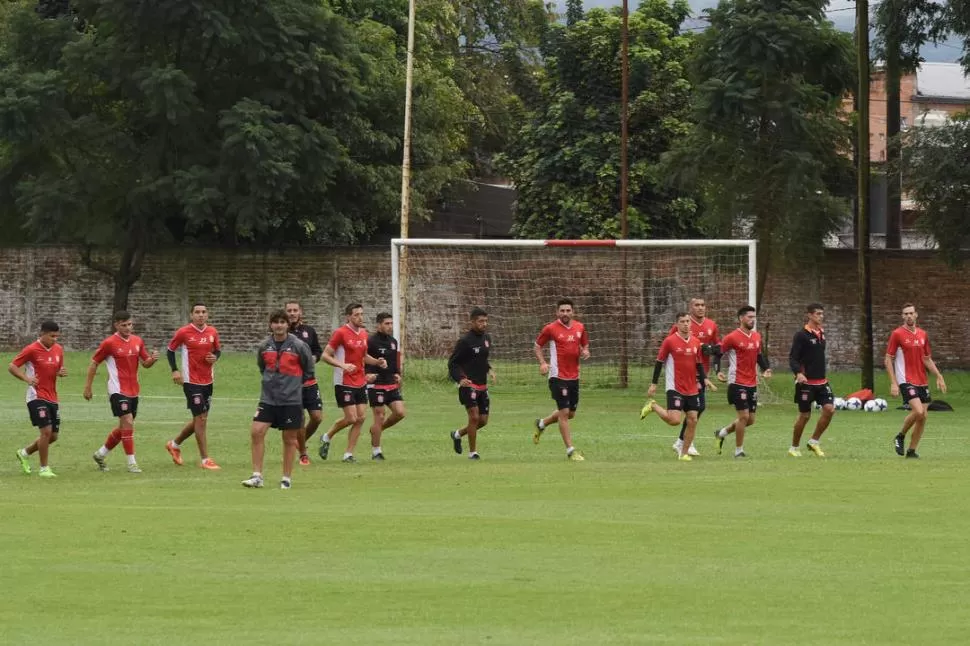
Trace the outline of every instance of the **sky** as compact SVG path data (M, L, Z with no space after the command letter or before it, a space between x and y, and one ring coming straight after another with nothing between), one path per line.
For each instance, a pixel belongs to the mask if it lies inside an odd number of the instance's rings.
M829 17L838 28L848 31L853 30L855 0L831 0L829 7ZM924 52L924 57L927 61L940 62L956 62L961 53L959 44L952 40L939 47L927 46ZM582 5L586 8L619 6L622 0L584 0ZM688 0L696 16L705 8L715 6L718 0ZM560 10L565 11L565 0L553 0ZM639 4L638 0L629 0L629 5L632 10Z

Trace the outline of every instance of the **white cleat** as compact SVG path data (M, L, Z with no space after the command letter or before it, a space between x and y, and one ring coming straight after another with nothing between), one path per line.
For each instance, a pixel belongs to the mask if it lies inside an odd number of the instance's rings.
M253 475L253 476L241 482L244 487L251 488L263 488L263 478L257 475Z
M701 455L700 454L695 447L693 443L692 443L688 449L687 454L694 457L698 457Z

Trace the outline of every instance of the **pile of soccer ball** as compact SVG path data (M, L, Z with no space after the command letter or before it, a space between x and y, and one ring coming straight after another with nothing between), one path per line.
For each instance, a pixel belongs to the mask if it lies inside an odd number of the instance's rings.
M886 411L888 407L888 403L885 399L879 398L869 400L864 403L858 398L854 397L846 399L838 397L834 399L834 407L838 410L843 410L856 411L863 410L867 412L882 412Z

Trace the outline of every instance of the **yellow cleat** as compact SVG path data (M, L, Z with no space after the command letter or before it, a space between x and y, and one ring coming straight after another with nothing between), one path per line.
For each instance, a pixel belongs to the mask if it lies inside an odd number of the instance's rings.
M794 448L790 448L788 451L788 456L797 458L802 456L801 452L798 449Z
M653 405L657 403L655 399L649 399L646 403L642 408L640 412L640 419L642 420L646 418L653 410Z
M540 428L539 424L541 420L537 418L534 422L534 426L533 439L534 444L538 445L539 443L544 429Z
M807 443L807 448L817 456L820 457L826 457L820 446L820 444L816 443Z
M692 457L688 454L684 454L679 456L678 460L681 461L692 461Z
M577 451L575 451L567 456L567 459L571 461L586 461L582 454Z

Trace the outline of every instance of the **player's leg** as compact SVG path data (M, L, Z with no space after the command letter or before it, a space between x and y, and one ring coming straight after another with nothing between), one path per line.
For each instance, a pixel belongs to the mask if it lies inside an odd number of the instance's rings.
M798 408L798 414L793 426L792 443L788 454L796 458L800 456L799 448L804 429L811 417L812 409L811 391L810 387L804 384L795 384L794 402Z
M916 454L918 446L924 431L928 413L928 409L921 398L916 398L910 403L911 407L910 415L915 415L910 438L909 450L907 451L907 455Z
M354 421L348 434L348 440L347 449L343 457L344 461L353 461L353 454L363 426L366 419L367 403L366 394L362 388L360 394L363 400L358 399L357 403L353 406L354 416Z
M474 459L478 459L477 444L477 432L488 424L489 415L487 410L482 410L481 401L478 408L478 418L474 428L468 432L469 454L469 458Z
M321 438L321 443L329 444L334 436L341 430L353 425L356 418L352 389L335 384L334 389L336 405L342 412L342 416L336 419L329 429ZM321 457L326 458L322 446L321 448ZM353 409L349 412L348 413L348 409Z
M131 398L129 402L132 412L119 417L119 427L121 438L121 443L127 459L128 471L132 473L140 473L140 468L138 467L135 453L134 432L134 422L135 418L134 407L135 398Z
M387 404L391 411L391 416L386 416L381 430L386 430L402 421L406 416L406 410L404 401L401 399L397 399Z
M36 441L37 449L39 456L40 466L42 470L48 468L49 450L49 446L52 442L53 428L52 424L39 428L39 436Z
M254 488L263 487L262 473L265 447L265 435L275 418L275 412L273 408L260 403L251 425L251 456L253 471L251 477L241 482L244 486Z
M824 457L824 453L821 448L819 440L829 425L834 415L835 410L833 401L834 399L830 386L827 384L814 387L814 401L820 406L821 410L815 429L811 438L806 445L813 453L819 457Z
M383 402L383 394L380 401L377 406L371 405L372 417L372 423L370 427L372 458L377 459L377 455L382 455L381 446L381 438L386 419L385 412L385 406ZM372 397L371 404L376 403ZM368 392L369 396L373 394Z
M571 436L571 420L575 417L579 402L579 381L573 381L566 384L566 392L567 396L564 400L557 402L560 407L557 413L560 431L561 436L566 449L567 458L581 460L585 459L581 455L577 453L573 444Z
M748 426L750 426L753 416L750 415L749 411L745 409L737 411L737 417L734 423L734 428L736 444L735 456L736 456L744 453L743 444L746 430Z
M675 391L671 390L667 392L667 408L662 407L655 400L651 404L651 408L664 423L673 426L681 425L683 417L682 413L684 404L684 397Z
M698 383L699 393L698 398L699 402L698 415L698 421L706 408L706 385L703 383ZM679 453L682 445L687 425L686 416L682 423L680 432L678 438L672 447ZM690 449L689 451L691 455L699 455L699 453L693 445L690 445Z
M695 436L698 417L698 411L696 410L687 410L685 415L687 423L686 429L682 445L682 449L680 455L680 459L690 459L689 450Z
M925 410L916 388L910 384L904 383L899 385L900 393L904 402L909 408L909 412L904 419L900 432L894 438L894 448L897 454L901 456L905 455L905 437L907 433L916 423L920 417L925 417Z
M295 428L289 429L285 428L281 429L282 451L282 469L281 488L285 489L289 489L291 480L292 472L298 448L298 436L299 428ZM302 414L302 407L300 411Z

